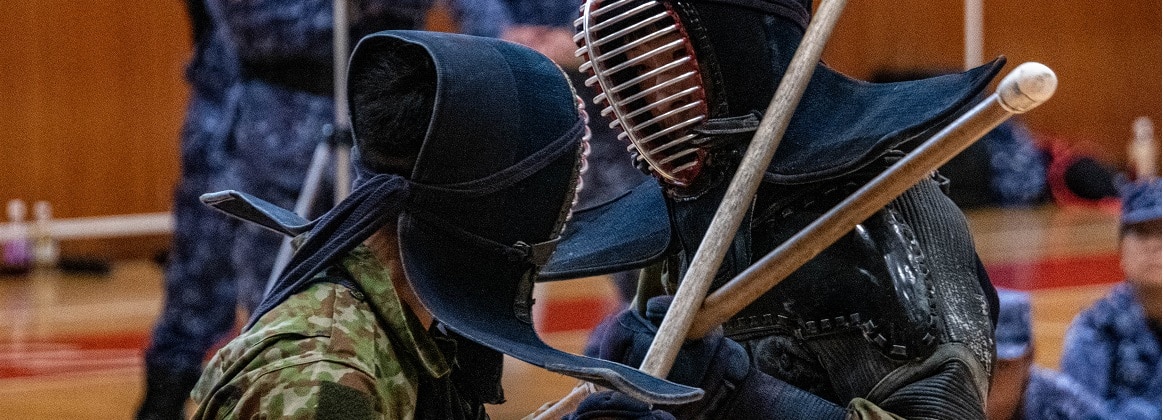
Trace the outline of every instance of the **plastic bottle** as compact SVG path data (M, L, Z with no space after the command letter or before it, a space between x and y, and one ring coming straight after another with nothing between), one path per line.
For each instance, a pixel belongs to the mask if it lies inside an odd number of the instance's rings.
M29 230L26 220L27 210L25 202L19 199L12 199L7 203L8 229L5 241L2 245L3 251L3 259L0 265L0 272L7 274L14 274L19 275L26 274L32 269L32 258L29 239Z
M57 265L60 255L58 242L51 235L51 231L50 226L52 218L52 212L51 205L46 201L36 201L33 205L34 224L31 237L33 242L33 262L37 267L48 268L54 267Z

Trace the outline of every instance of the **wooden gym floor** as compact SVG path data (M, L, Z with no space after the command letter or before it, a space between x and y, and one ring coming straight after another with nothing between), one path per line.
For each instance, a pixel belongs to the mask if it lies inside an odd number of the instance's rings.
M24 277L0 277L0 417L16 419L130 419L143 390L141 356L154 318L161 307L161 269L150 261L125 261L117 263L108 277L69 276L47 270ZM1121 279L1116 254L1116 218L1111 209L1045 207L1031 210L982 210L969 213L978 249L996 285L1032 291L1036 364L1057 369L1062 337L1072 317ZM538 285L537 326L548 343L565 351L580 352L589 328L616 305L615 290L604 277ZM504 377L507 403L488 407L494 419L519 419L547 401L561 397L576 381L509 359Z

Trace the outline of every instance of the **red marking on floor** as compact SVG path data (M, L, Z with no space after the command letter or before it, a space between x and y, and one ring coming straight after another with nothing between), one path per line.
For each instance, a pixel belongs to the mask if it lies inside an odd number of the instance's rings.
M32 340L17 340L0 344L0 379L54 375L65 373L75 373L101 371L116 368L131 368L141 365L142 350L148 342L148 331L113 333L51 337Z
M543 299L538 302L545 302L545 307L541 317L535 322L538 332L542 333L585 330L590 330L600 322L606 316L614 311L617 303L609 297L596 296L564 299Z
M104 333L50 337L27 341L8 338L7 342L0 342L0 379L29 377L102 371L117 368L132 368L140 366L142 353L149 340L149 331L118 333ZM1050 259L1037 261L988 265L986 268L995 286L1024 290L1033 290L1058 287L1109 284L1123 279L1116 253L1087 256ZM590 330L606 316L617 310L618 302L609 296L597 295L571 298L543 299L536 326L539 332L543 333Z
M1113 253L1087 256L1047 259L1036 261L987 265L986 269L994 286L1022 290L1033 290L1049 288L1108 284L1121 281L1123 277L1118 255Z

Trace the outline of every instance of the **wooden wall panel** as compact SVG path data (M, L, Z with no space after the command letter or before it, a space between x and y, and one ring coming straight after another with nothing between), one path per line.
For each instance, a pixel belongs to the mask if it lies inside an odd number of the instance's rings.
M1026 118L1036 130L1064 138L1113 162L1125 162L1125 145L1132 135L1131 125L1136 116L1147 115L1154 121L1159 134L1161 119L1161 1L1102 2L1078 1L1047 2L1036 8L1023 0L988 0L986 50L1012 57L1012 65L1030 60L1043 62L1057 71L1060 82L1055 98Z
M127 0L116 2L78 2L62 0L33 0L8 3L0 17L0 141L4 151L0 156L0 199L49 200L57 217L68 217L168 211L171 191L177 175L177 137L187 92L181 73L189 51L189 36L182 1Z
M1059 91L1048 103L1023 117L1037 133L1061 138L1114 164L1125 162L1124 145L1131 135L1131 122L1140 115L1150 116L1159 129L1161 118L1161 1L1113 2L1032 0L985 0L984 19L984 59L1005 55L1009 61L1004 73L1025 60L1042 62L1056 71L1060 81ZM857 78L867 78L879 68L961 68L963 64L963 2L959 0L850 0L827 48L824 59L830 66Z
M0 97L0 132L6 149L13 147L17 153L3 153L0 163L6 170L0 185L0 198L49 199L61 217L163 211L169 209L169 195L177 173L177 136L187 91L180 72L189 52L188 30L181 2L132 0L116 2L45 1L16 2L8 7L13 13L0 14L0 85L6 93Z
M62 0L27 0L8 3L0 17L0 175L0 199L51 200L59 217L166 211L178 172L178 132L188 91L181 72L189 53L188 26L181 1L124 0L119 2L77 2ZM1111 163L1121 163L1132 119L1147 114L1160 126L1161 72L1160 0L1117 2L1030 0L985 0L985 55L1006 54L1010 60L1007 70L1026 60L1044 61L1060 74L1060 91L1048 104L1024 117L1037 132L1063 137L1078 145L1093 144L1092 150ZM956 68L962 67L962 0L851 0L825 53L826 63L853 77L866 78L879 68L933 67ZM456 28L446 12L434 11L431 29L447 30ZM132 247L132 241L118 241L114 247Z
M962 68L962 0L849 0L847 5L827 45L823 60L832 67L854 77L865 79L878 69L939 68Z

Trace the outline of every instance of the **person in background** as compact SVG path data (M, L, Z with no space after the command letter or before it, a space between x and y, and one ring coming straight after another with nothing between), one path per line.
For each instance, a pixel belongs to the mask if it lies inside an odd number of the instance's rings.
M962 209L989 207L1026 207L1051 202L1061 205L1106 205L1118 197L1114 182L1117 171L1089 154L1079 147L1071 147L1065 140L1036 135L1020 118L1015 117L1007 120L957 155L938 170L949 182L948 188L951 199ZM955 72L950 70L930 69L887 69L875 70L869 81L876 83L888 83L915 80Z
M186 0L192 30L193 54L185 72L192 91L181 131L181 177L173 196L175 227L164 283L165 300L145 354L145 394L136 415L140 419L184 419L183 408L201 371L207 351L233 331L238 307L250 312L261 300L280 242L278 235L233 221L204 207L197 199L200 194L230 188L248 190L284 207L291 207L299 194L315 148L324 138L325 128L333 122L332 0L251 1ZM422 29L432 0L364 0L352 2L349 30L353 40L379 29ZM453 2L468 11L466 17L482 24L495 20L482 16L495 9L474 5L488 0L462 0ZM329 186L324 184L319 196L327 198Z
M1120 206L1120 193L1117 187L1120 177L1119 172L1116 168L1101 161L1089 152L1086 142L1072 144L1064 139L1051 136L1039 136L1037 143L1046 163L1046 176L1048 195L1055 204L1061 206L1086 206L1110 209L1112 213L1117 213Z
M997 289L999 297L999 317L995 332L997 357L987 401L987 412L989 420L1094 420L1111 418L1103 415L1102 402L1071 378L1059 372L1033 365L1034 352L1032 334L1030 295L1026 292L1004 289Z
M1159 177L1153 176L1123 183L1121 187L1122 206L1119 233L1120 264L1127 278L1103 298L1082 312L1073 320L1065 338L1061 370L1103 400L1113 419L1161 419L1161 183Z

